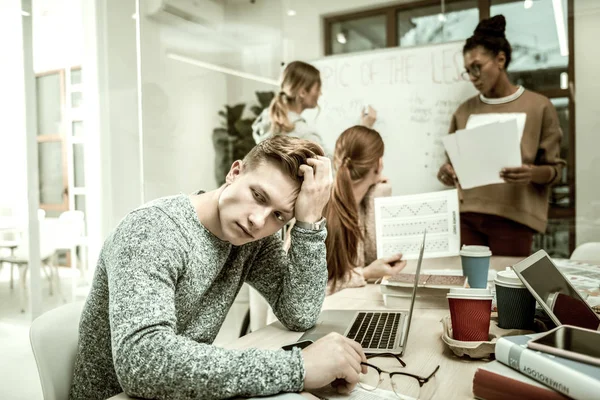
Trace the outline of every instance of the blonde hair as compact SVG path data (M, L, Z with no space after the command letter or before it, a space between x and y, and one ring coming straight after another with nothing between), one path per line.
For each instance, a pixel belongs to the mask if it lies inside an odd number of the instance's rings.
M359 240L363 240L361 227L359 225L359 211L353 191L353 184L367 176L370 171L378 167L379 159L384 155L384 144L379 132L363 126L355 126L344 131L336 141L334 157L334 166L337 171L330 200L325 209L325 216L327 220L328 232L326 239L328 278L333 281L334 288L338 279L345 278L356 266Z
M300 165L306 164L306 158L316 158L316 156L324 156L324 151L319 145L311 141L286 135L275 135L259 143L244 157L243 162L246 171L250 171L264 163L269 162L281 169L284 173L295 181L301 184L304 178L298 174Z
M299 61L294 61L287 65L283 73L280 91L273 99L269 108L269 115L272 122L271 132L275 134L288 133L294 130L294 124L288 120L289 104L295 104L299 99L299 93L302 89L309 91L316 84L321 85L320 73L318 69L307 63Z

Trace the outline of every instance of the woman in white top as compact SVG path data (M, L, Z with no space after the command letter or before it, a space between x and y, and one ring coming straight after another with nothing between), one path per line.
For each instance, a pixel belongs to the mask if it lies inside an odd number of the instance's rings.
M288 64L284 70L281 82L280 92L275 96L270 105L253 123L253 136L256 142L259 143L273 134L286 134L313 141L324 147L323 139L318 132L308 125L306 121L301 115L304 110L318 107L318 100L321 94L321 79L319 70L310 64L300 61L295 61ZM365 114L361 115L362 126L372 127L376 119L376 112L370 106ZM325 149L326 155L330 153Z

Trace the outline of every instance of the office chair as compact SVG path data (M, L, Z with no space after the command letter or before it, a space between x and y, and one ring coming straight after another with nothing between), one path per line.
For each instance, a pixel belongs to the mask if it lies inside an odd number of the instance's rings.
M81 314L83 306L83 302L67 304L47 312L35 319L30 327L30 342L38 369L44 400L67 400L72 380L78 343L78 333Z

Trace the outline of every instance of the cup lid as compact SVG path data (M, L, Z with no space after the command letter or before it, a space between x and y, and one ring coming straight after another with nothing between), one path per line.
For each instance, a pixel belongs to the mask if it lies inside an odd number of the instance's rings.
M472 245L463 245L460 251L460 256L479 257L488 257L492 255L492 254L488 246Z
M488 300L493 298L493 295L490 289L474 288L451 288L446 297L449 298L463 299L467 299Z
M503 286L518 287L523 287L525 286L522 282L518 276L511 267L507 267L504 271L497 272L494 282Z

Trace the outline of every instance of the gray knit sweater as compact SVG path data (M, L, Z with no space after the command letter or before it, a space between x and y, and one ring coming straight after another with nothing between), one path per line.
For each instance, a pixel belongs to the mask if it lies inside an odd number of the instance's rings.
M79 330L79 344L70 398L85 400L105 399L124 391L131 396L156 399L205 399L272 394L283 391L300 391L303 386L304 366L300 351L246 349L242 350L227 350L211 345L244 281L260 291L269 302L279 320L289 329L301 331L313 326L316 321L324 299L327 277L325 241L326 231L314 232L294 227L292 234L292 246L286 255L278 234L238 247L222 241L208 231L200 222L187 195L157 199L127 215L105 242L100 255L91 291L84 307Z

